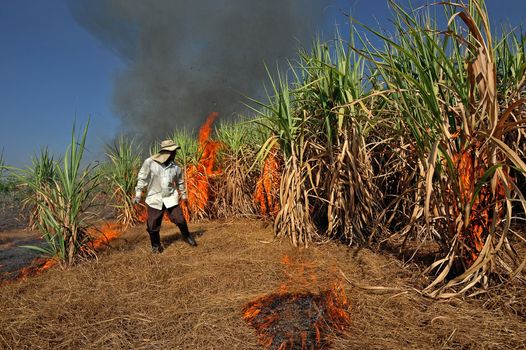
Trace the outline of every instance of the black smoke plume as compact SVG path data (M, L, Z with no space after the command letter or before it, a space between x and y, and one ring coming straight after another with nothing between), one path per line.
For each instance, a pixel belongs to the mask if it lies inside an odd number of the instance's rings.
M114 112L122 122L123 132L136 133L147 143L164 137L175 128L184 127L192 129L199 125L210 112L217 111L223 119L244 111L243 96L262 97L262 87L267 75L264 64L274 71L277 62L284 63L285 59L294 58L299 46L307 46L316 32L322 30L324 11L331 3L326 0L106 0L72 0L69 4L71 12L78 23L122 58L126 66L124 70L115 75L113 98Z

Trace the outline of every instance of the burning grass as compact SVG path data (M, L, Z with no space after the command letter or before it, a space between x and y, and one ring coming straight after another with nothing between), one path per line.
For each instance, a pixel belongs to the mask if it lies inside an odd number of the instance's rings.
M90 238L89 242L87 245L88 249L95 251L100 251L109 246L109 244L120 236L123 232L126 226L123 224L115 222L107 222L95 227L87 228L87 233ZM52 258L37 257L27 266L23 268L14 276L10 276L4 280L0 279L0 285L10 283L16 280L18 280L36 276L59 264L60 262L56 257Z
M26 268L21 269L16 278L21 279L30 277L35 276L51 268L59 262L55 259L35 258L30 266L24 267Z
M247 323L257 330L259 342L267 349L285 350L290 349L316 349L327 348L328 344L327 334L332 333L342 334L350 326L350 317L348 313L349 303L342 286L335 285L331 289L315 294L310 292L292 293L274 293L257 299L249 303L243 310L243 317Z
M125 226L121 224L113 222L107 222L98 227L88 230L88 233L92 238L90 245L93 249L98 250L109 245L109 243L119 237L122 233Z
M261 215L276 217L279 210L279 199L278 195L280 183L280 173L281 165L278 157L278 153L276 149L272 149L264 160L260 176L256 184L256 188L254 198L260 209Z
M255 102L255 109L271 133L262 147L267 154L276 144L283 158L279 195L279 208L274 220L276 235L289 238L296 246L307 246L313 242L333 238L351 244L365 245L388 239L392 235L402 235L407 240L416 237L422 243L429 240L437 242L442 248L426 271L435 278L424 290L431 297L448 298L461 294L474 295L507 280L524 279L525 257L516 254L515 240L509 228L514 218L524 219L526 200L511 172L525 173L524 153L518 145L525 128L524 107L525 103L524 36L522 32L505 33L501 39L496 39L490 28L490 19L483 0L436 3L444 9L440 18L426 7L415 10L406 9L395 1L388 1L393 10L393 32L365 27L365 34L353 27L348 40L337 36L332 43L315 42L309 50L300 52L300 63L291 69L295 74L280 73L269 75L269 93L267 102ZM382 43L377 48L364 39L372 34ZM364 45L362 49L356 48L357 41ZM388 188L397 188L394 194L389 193Z
M290 238L294 246L306 246L319 239L332 238L363 245L392 234L440 244L442 250L432 257L428 270L435 280L392 279L392 274L417 273L394 263L393 271L375 271L385 288L351 286L318 281L311 275L277 291L275 270L284 246L262 244L253 235L254 223L238 226L235 233L225 223L223 232L190 253L182 250L144 259L144 251L132 245L124 247L132 252L120 255L117 268L103 263L110 273L85 259L117 237L122 229L111 225L102 229L103 235L93 241L85 219L100 182L98 175L80 168L87 126L78 143L74 133L63 163L43 161L59 174L50 183L29 182L44 220L36 221L49 244L48 251L73 269L35 281L15 283L3 290L2 307L11 311L0 316L0 343L6 347L69 348L257 348L251 332L237 316L243 308L245 321L256 330L260 344L269 349L324 348L332 341L342 348L499 348L526 347L524 335L524 255L515 253L524 241L523 235L511 236L509 229L517 210L511 204L520 203L526 211L526 200L510 174L512 169L525 170L524 152L507 139L524 131L524 77L511 92L499 95L498 57L494 57L488 27L481 31L477 18L488 19L479 2L470 2L476 9L450 4L460 13L452 18L449 36L435 28L427 29L397 6L399 39L384 39L387 51L362 52L378 65L384 90L370 91L362 84L366 65L351 47L334 47L337 60L333 62L328 48L321 43L302 59L312 81L298 81L291 85L284 78L272 83L274 93L264 115L272 136L265 143L267 155L253 193L263 215L273 216L276 235ZM217 113L212 113L201 128L193 162L184 162L189 201L183 210L188 220L220 216L210 210L213 198L209 180L218 174L216 156L222 144L210 138ZM431 297L454 298L481 286L490 298L495 286L503 280L514 295L489 312L482 303L460 304L439 308L413 291L422 289ZM301 272L327 264L360 273L364 280L376 274L348 257L348 251L333 246L293 252L297 255L331 252L300 268ZM230 200L218 203L251 209L245 200L246 159L229 169L229 174L242 174L230 185ZM374 149L393 141L393 167L378 167L380 174L373 175ZM396 198L385 199L374 181L397 187ZM41 273L57 261L47 259L22 274ZM408 154L396 152L398 147L414 154L414 169L406 169ZM355 328L349 328L348 293L353 301L353 319ZM395 291L389 298L374 298L369 291ZM135 222L130 214L139 214L128 204L123 222ZM123 171L129 186L136 181L130 169ZM130 204L129 189L115 197ZM69 296L67 302L57 297L57 290ZM347 331L369 339L345 336ZM95 324L105 324L102 330L89 328ZM383 209L371 205L385 200ZM380 263L375 261L367 266L378 269ZM373 343L380 329L383 339ZM383 132L398 124L393 134ZM106 300L94 299L103 291ZM379 94L390 98L374 100ZM415 72L427 72L415 78ZM326 274L334 274L324 265Z
M328 337L333 349L512 349L526 346L526 336L524 332L526 296L523 292L494 294L490 301L457 299L439 302L421 296L413 290L425 285L414 266L403 266L399 260L364 249L352 249L333 243L312 247L306 250L294 248L287 242L271 242L274 233L257 221L239 220L235 222L213 222L190 225L191 231L200 234L200 245L194 249L180 241L177 227L169 223L163 226L161 236L167 248L162 255L151 255L147 235L142 227L133 227L110 243L110 247L95 260L84 262L67 269L52 269L44 274L3 286L0 292L0 348L30 349L233 349L254 350L262 348L253 329L243 320L241 312L247 304L274 290L279 294L300 295L307 292L315 298L329 288L340 278L340 268L351 282L342 284L348 300L352 301L351 326L342 337L329 332ZM391 286L393 290L370 289L376 286ZM283 256L290 257L291 265L284 265ZM280 289L285 284L289 290Z
M206 121L201 128L199 132L198 139L199 144L198 149L198 160L197 164L191 164L187 166L185 175L187 188L188 202L183 204L183 213L187 221L200 218L204 216L206 207L209 202L211 194L210 191L210 178L218 174L220 172L216 169L217 153L222 145L220 143L211 139L212 130L212 125L218 116L218 112L213 112L208 117Z
M256 330L260 343L267 349L283 350L292 349L317 349L326 348L330 343L328 339L329 334L343 335L350 325L349 302L341 281L320 284L316 275L315 262L311 261L293 260L289 255L285 255L281 260L288 281L280 287L278 291L258 298L248 303L243 310L243 319ZM318 291L314 291L317 287Z
M295 246L307 246L315 242L337 239L350 245L366 245L387 240L393 236L403 236L403 242L416 238L421 244L429 240L441 245L426 271L435 278L423 291L433 298L448 298L460 294L475 295L506 280L524 279L525 257L516 254L516 241L509 230L512 220L526 212L526 200L511 172L525 172L524 154L517 145L524 132L524 83L524 34L512 33L499 41L493 40L484 0L442 4L447 27L426 9L409 12L393 1L394 33L386 37L381 30L365 29L384 43L383 49L365 46L358 53L354 40L364 42L361 33L352 27L349 42L338 36L331 44L315 41L309 51L301 51L293 74L269 74L268 103L252 100L259 115L252 123L242 122L212 136L217 112L210 113L196 140L188 133L177 130L172 139L182 147L176 156L185 174L188 198L182 205L186 221L237 216L252 216L257 213L274 219L274 232L279 237L288 237ZM146 217L129 203L136 160L131 143L122 142L113 150L113 167L124 170L115 176L126 213L120 221L132 223ZM85 253L85 230L76 224L64 231L59 225L48 225L50 246L72 265L78 253ZM87 197L82 199L67 218L58 210L62 224L81 220ZM97 181L86 173L81 182L72 177L66 181L69 185L93 190ZM248 133L244 125L260 125L262 132ZM47 214L57 201L51 198L41 209ZM253 167L257 160L262 161L261 167Z

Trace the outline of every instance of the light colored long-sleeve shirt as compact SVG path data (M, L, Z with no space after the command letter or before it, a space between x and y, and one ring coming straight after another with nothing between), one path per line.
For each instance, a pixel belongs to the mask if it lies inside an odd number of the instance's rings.
M151 158L147 158L144 162L138 174L138 182L136 188L136 196L140 198L143 190L146 186L148 190L145 200L146 204L155 209L161 210L164 204L165 208L170 208L179 204L179 198L187 199L183 174L181 168L173 162L166 164L161 164L155 161Z

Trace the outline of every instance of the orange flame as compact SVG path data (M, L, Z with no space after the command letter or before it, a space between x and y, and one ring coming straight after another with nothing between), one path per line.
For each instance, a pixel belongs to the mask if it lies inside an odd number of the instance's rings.
M108 244L122 233L123 229L122 225L117 223L107 223L98 228L89 228L87 232L93 239L89 244L90 248L97 250ZM20 269L15 280L18 280L38 275L54 266L58 263L58 260L54 258L49 259L41 258L37 258L32 261L30 265ZM11 281L5 281L3 283L8 283Z
M210 198L210 178L221 172L215 169L216 165L217 154L221 146L221 143L210 139L212 131L212 125L218 116L218 112L212 112L208 117L206 121L200 129L198 138L200 158L196 165L192 164L187 167L186 172L186 178L188 202L182 204L183 213L188 222L190 219L191 215L199 215L203 213Z
M279 211L280 207L277 194L280 184L280 163L277 156L277 152L274 148L268 155L264 162L260 177L257 182L254 196L255 200L259 205L263 216L271 215L271 216L275 217Z
M24 279L33 276L35 276L49 269L57 264L58 262L57 260L52 258L51 259L37 258L31 262L30 266L25 267L20 270L16 279Z
M98 250L103 247L108 245L112 241L118 237L123 232L124 228L121 224L117 223L108 222L97 228L88 228L87 233L93 240L87 245L94 250ZM16 279L21 279L37 275L54 266L58 263L58 260L54 258L49 259L37 258L32 261L30 265L21 269L18 274ZM137 205L135 208L137 217L140 222L146 221L147 217L147 212L145 206ZM10 280L6 280L1 283L5 284L10 282ZM168 220L166 214L164 220Z
M136 220L140 223L144 223L147 221L148 215L147 210L145 204L135 204L134 206L135 212L135 216ZM166 211L163 215L163 222L167 222L171 221L167 212Z
M185 171L185 177L187 189L188 202L181 202L181 208L186 221L190 221L192 215L197 216L202 215L210 198L210 178L221 172L215 169L216 165L217 154L221 146L221 143L210 139L212 132L212 125L219 115L217 112L212 112L200 129L198 139L199 144L198 148L199 160L197 164L192 164L188 165ZM147 213L145 205L136 205L136 211L137 219L143 223L147 221ZM162 219L165 221L170 221L166 212Z
M117 238L123 232L123 225L116 223L109 222L104 224L99 228L89 228L87 231L88 235L94 239L89 243L89 247L95 250L98 250L103 247L108 245L113 240ZM58 260L54 258L47 259L43 258L36 258L31 262L30 266L25 267L20 270L15 280L17 280L35 276L58 264Z
M145 205L143 204L135 204L134 206L136 218L140 223L145 223L147 220L148 215L147 214L147 210Z
M467 227L463 227L460 236L466 250L463 258L468 267L476 260L483 248L485 243L485 239L489 233L492 217L490 213L492 201L499 200L505 197L504 188L502 182L498 181L496 190L494 195L492 192L489 184L484 184L475 196L476 184L483 178L487 164L487 159L478 158L475 154L476 144L473 147L463 151L455 156L454 159L459 178L460 198L460 208L455 204L456 216L464 208L468 207L473 202L469 216L469 223ZM502 214L502 205L498 204L496 209L499 216Z
M289 256L284 256L282 262L285 268L292 271L287 274L289 278L288 286L284 284L278 291L259 298L247 304L243 310L243 319L256 330L259 342L267 349L317 349L326 348L329 342L326 336L333 333L343 334L350 326L350 318L349 311L350 305L341 283L336 281L327 290L317 293L311 292L312 286L317 284L317 278L311 277L310 283L302 277L298 280L295 275L304 276L306 271L311 275L316 276L313 272L314 264L307 262L293 262ZM288 287L293 285L297 286L299 280L300 290L293 292L289 292Z
M107 246L110 242L119 237L123 230L123 226L117 223L108 222L97 228L92 228L88 229L88 235L95 239L90 243L90 247L97 250L104 246Z

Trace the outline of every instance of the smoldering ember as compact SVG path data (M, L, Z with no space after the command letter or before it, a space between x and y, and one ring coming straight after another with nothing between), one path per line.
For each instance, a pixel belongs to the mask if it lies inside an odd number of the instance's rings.
M13 349L511 349L526 348L526 294L524 269L526 265L526 35L520 29L495 26L494 7L482 0L447 1L412 7L404 1L389 0L381 7L390 18L372 25L350 15L359 13L359 0L343 5L341 1L196 1L78 0L65 2L64 10L72 24L122 61L121 70L112 75L113 89L107 100L122 127L104 147L103 159L90 161L93 137L99 136L96 117L76 120L61 153L43 144L24 168L10 164L10 144L5 145L0 157L0 348ZM341 19L330 38L317 33L327 25L328 13Z

